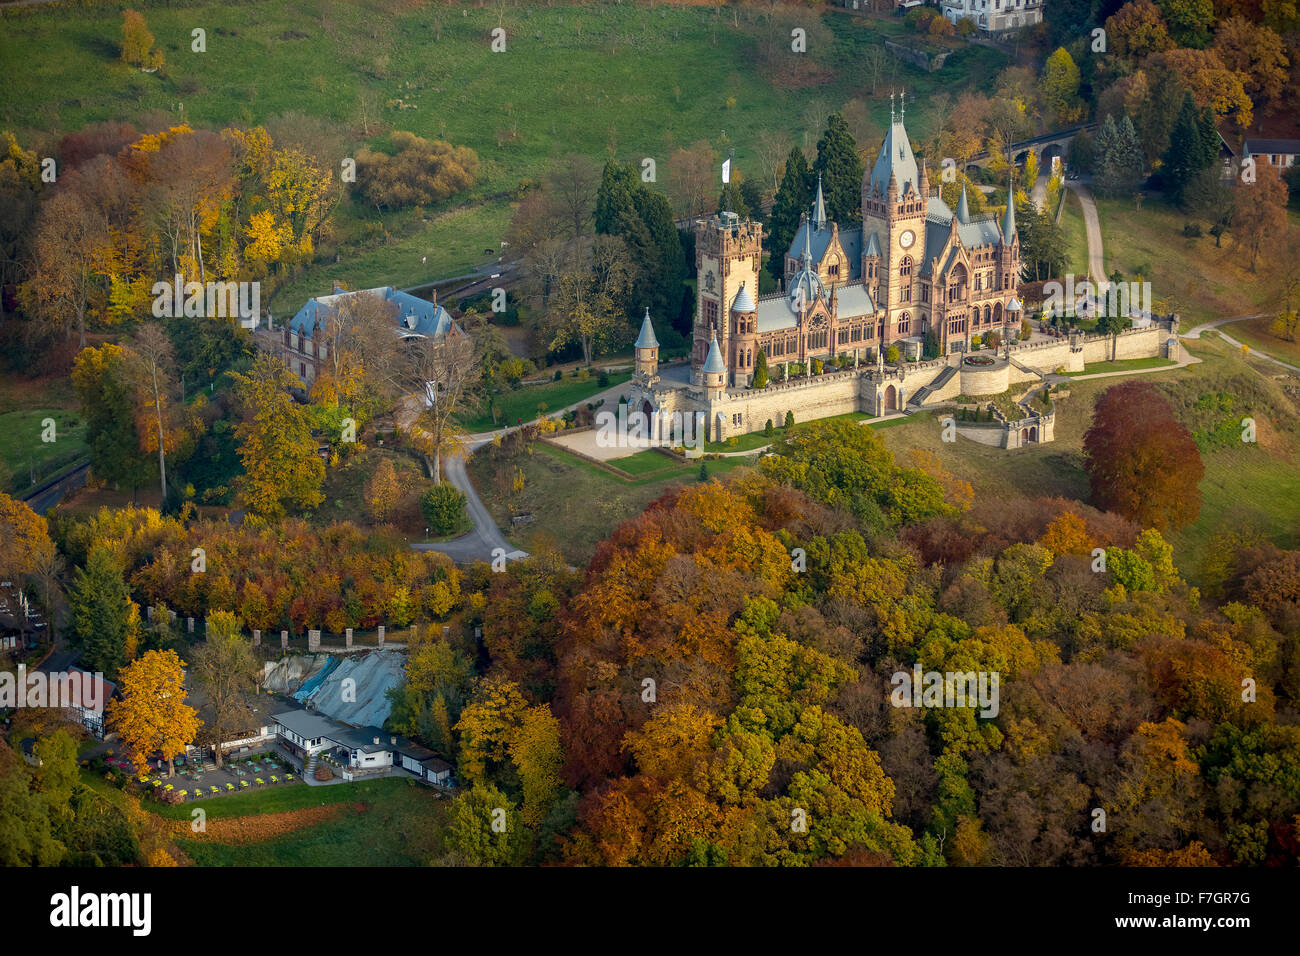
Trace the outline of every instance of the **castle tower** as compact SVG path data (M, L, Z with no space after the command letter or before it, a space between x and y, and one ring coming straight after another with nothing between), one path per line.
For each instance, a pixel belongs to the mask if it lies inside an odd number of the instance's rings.
M924 255L928 178L923 182L903 121L902 111L895 115L891 97L891 121L876 162L871 170L864 174L862 189L863 236L879 235L878 248L868 242L863 253L863 275L870 277L874 263L878 286L875 301L887 313L885 341L893 338L893 328L903 313L918 314L917 282ZM879 257L873 264L873 253Z
M721 356L731 357L736 353L732 347L733 323L729 321L729 307L735 300L743 284L756 296L762 259L762 227L760 223L740 219L734 212L724 211L711 218L698 221L696 229L697 303L693 337L692 366L692 384L703 385L702 369L709 353L711 339L718 338Z
M654 333L648 307L647 307L640 333L634 345L635 353L635 368L637 377L648 383L657 378L658 350L659 344Z
M747 284L743 282L731 306L732 345L729 364L733 371L732 377L735 386L747 386L752 380L759 348L757 329L756 304Z

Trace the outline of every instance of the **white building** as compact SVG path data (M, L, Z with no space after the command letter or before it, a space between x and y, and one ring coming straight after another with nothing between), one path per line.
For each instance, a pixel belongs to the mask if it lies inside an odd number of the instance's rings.
M994 36L1001 36L1041 22L1043 0L942 0L941 9L944 16L956 25L961 18L968 18L974 21L981 32Z

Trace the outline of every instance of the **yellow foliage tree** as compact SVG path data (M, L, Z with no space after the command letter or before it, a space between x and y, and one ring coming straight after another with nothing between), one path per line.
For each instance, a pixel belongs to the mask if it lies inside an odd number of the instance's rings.
M185 704L184 664L173 650L150 650L122 670L118 681L122 699L108 704L108 721L121 737L138 772L143 775L149 768L148 757L157 751L169 764L169 775L174 775L174 758L193 742L202 724L196 709Z

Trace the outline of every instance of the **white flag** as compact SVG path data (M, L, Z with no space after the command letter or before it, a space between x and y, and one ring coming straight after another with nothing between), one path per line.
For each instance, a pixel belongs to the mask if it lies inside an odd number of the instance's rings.
M725 184L729 183L730 179L730 169L731 161L730 158L723 163L722 170L722 182Z

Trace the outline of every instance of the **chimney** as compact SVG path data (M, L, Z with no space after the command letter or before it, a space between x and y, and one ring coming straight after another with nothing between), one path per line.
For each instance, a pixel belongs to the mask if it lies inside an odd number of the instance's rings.
M332 290L331 294L336 294L344 290L344 286L336 279L332 281Z

